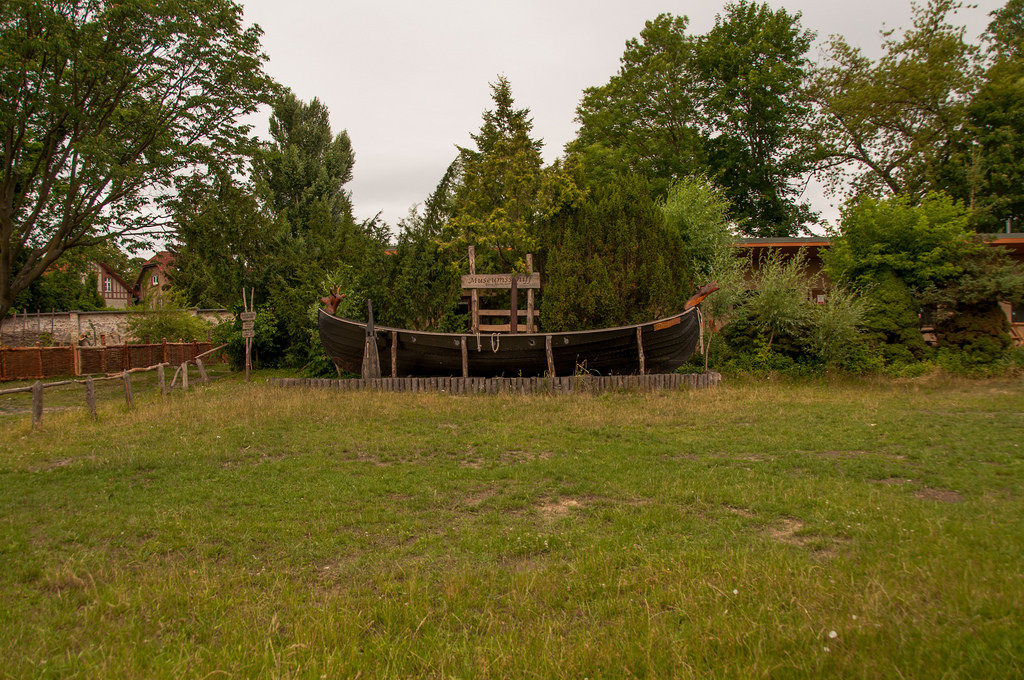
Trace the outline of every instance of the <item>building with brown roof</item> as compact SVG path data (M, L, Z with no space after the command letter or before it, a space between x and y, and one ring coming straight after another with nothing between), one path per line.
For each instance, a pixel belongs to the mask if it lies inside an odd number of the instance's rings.
M169 275L174 263L174 255L166 250L157 253L143 264L136 279L134 290L138 300L151 307L161 307L164 303L171 285Z

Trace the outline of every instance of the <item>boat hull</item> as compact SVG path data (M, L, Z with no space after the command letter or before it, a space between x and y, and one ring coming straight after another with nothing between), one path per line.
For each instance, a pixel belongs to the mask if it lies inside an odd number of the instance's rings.
M688 360L695 350L700 334L699 312L695 307L679 314L648 323L613 328L556 333L479 334L435 333L377 326L374 335L383 376L392 374L392 357L396 376L463 376L463 347L465 343L466 366L469 377L540 376L549 373L547 340L550 336L551 355L556 375L563 376L581 372L609 375L641 373L641 347L643 355L643 371L647 373L665 373L673 371ZM334 316L321 309L319 315L320 337L326 353L339 368L360 374L366 339L366 324Z

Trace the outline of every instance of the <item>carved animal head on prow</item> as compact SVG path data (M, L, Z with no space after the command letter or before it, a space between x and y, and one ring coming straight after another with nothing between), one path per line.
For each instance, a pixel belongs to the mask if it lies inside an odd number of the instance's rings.
M325 304L325 311L332 315L336 314L337 308L341 301L346 296L340 293L341 286L339 285L329 292L328 296L319 298Z

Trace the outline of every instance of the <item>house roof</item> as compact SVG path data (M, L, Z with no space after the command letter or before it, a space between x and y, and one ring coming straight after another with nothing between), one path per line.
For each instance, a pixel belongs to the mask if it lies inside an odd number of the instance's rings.
M120 275L109 266L101 261L95 261L96 265L102 269L104 273L119 283L125 290L131 291L132 287L128 285Z
M145 274L148 269L155 268L162 274L166 276L173 265L175 257L173 253L166 251L162 251L157 253L143 264L136 278L135 285L136 290L140 289L141 282Z

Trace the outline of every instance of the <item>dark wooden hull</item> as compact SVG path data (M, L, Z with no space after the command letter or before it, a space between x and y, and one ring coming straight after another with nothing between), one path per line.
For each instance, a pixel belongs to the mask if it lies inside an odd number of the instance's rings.
M557 333L478 334L436 333L376 326L374 334L383 376L391 375L394 355L396 376L461 376L463 372L463 346L465 342L468 375L476 377L517 376L540 376L548 373L547 338L551 337L551 352L556 375L565 376L584 371L602 375L637 374L641 369L641 345L644 358L644 371L648 373L668 373L685 363L695 351L700 332L699 313L695 307L679 314L647 323L613 328ZM366 338L366 324L334 316L321 309L319 315L319 327L322 344L327 354L341 369L360 374Z

